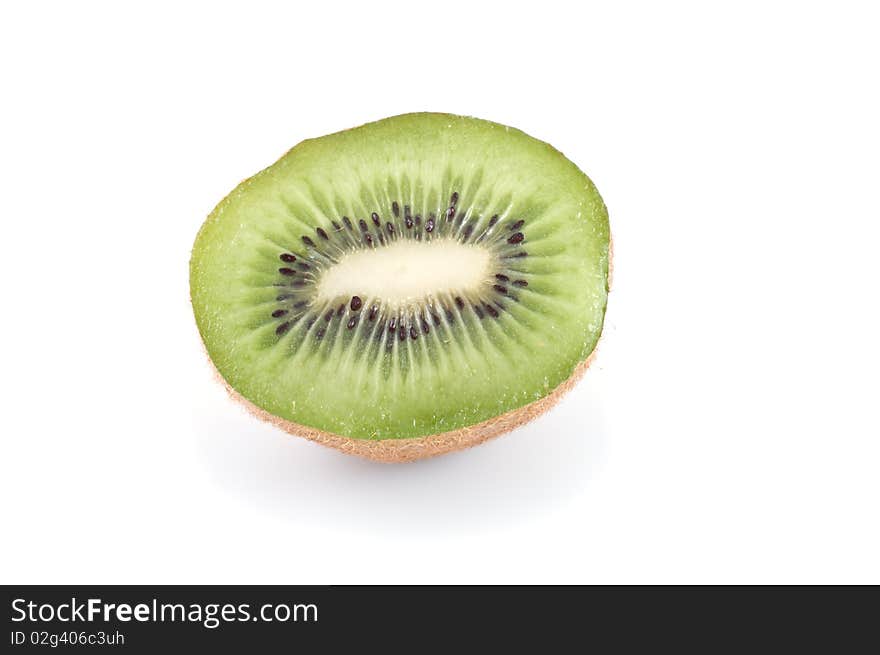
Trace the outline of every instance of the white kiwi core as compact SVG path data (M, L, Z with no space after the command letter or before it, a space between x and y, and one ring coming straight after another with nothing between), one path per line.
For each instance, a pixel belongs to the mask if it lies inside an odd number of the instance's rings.
M493 267L493 255L486 247L474 244L464 244L452 239L435 239L428 241L401 240L380 249L358 250L346 255L324 272L317 286L317 300L328 301L343 296L380 297L390 305L403 306L433 295L476 291L490 280Z

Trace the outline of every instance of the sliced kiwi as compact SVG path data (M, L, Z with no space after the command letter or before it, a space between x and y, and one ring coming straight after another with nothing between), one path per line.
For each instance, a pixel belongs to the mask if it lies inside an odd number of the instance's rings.
M190 275L192 306L208 355L231 392L253 412L291 432L352 453L382 460L416 459L469 446L506 431L541 413L574 383L587 364L602 331L608 290L610 237L606 209L593 183L556 149L517 130L483 120L443 114L422 113L398 116L300 143L270 167L242 183L219 204L200 229L192 254Z

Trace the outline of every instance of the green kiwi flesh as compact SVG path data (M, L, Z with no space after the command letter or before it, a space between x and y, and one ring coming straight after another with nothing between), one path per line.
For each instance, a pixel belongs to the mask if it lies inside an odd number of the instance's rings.
M513 128L478 119L444 114L421 113L398 116L300 143L271 166L242 183L217 206L197 234L190 265L191 300L198 328L212 363L231 390L267 419L337 439L409 441L467 429L539 404L580 370L595 348L602 331L608 291L610 235L606 208L592 182L556 149Z

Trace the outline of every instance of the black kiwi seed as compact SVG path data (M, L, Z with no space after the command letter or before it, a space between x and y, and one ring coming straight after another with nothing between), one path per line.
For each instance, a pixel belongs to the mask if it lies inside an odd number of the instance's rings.
M278 301L282 301L290 299L294 297L292 294L281 294L276 297L277 302Z
M450 206L447 210L446 213L446 217L447 221L451 221L455 218L456 210L454 206Z
M273 311L271 315L274 318L279 318L286 315L289 311L284 309L279 309L274 311Z
M414 220L416 225L420 227L422 219L421 215L417 214L416 216L415 214Z
M399 205L397 201L393 201L392 204L392 212L395 217L399 217L400 215L400 210Z
M314 247L315 245L312 239L307 236L302 236L302 239L303 243L310 247Z
M499 216L497 214L492 216L489 222L489 227L493 227L498 221L499 220Z
M408 216L406 217L405 218L405 224L407 229L411 229L413 226L413 221L412 217Z
M351 220L346 216L343 216L343 221L347 229L351 230L353 227Z
M423 334L427 334L430 332L430 328L427 322L423 317L421 320L421 327Z
M342 230L342 226L336 221L331 221L334 231L338 232Z
M345 308L345 304L343 303L344 304L340 304L336 312L336 316L341 316L344 312Z
M391 236L394 232L394 227L392 223L387 221L386 226L387 231Z
M286 322L282 323L277 326L275 331L278 336L282 335L287 332L290 328L292 324L289 320Z
M398 333L399 341L404 341L406 337L406 329L402 322L401 323L398 328Z
M516 287L524 288L528 286L528 282L525 280L519 279L513 281L513 285L518 286Z
M522 228L525 222L524 220L520 219L514 223L509 227L510 231L517 231L521 228Z
M332 319L334 314L334 310L330 308L325 315L324 319L327 323L328 322Z
M432 311L431 314L432 320L435 326L439 326L440 324L440 316Z
M509 281L509 277L503 274L496 274L495 277L498 280L502 282L507 282Z
M445 308L445 316L447 320L450 324L454 322L454 316L451 310L447 308L446 310Z
M487 312L494 318L498 318L499 314L497 310L492 306L488 304L484 304L484 306Z
M397 322L396 321L396 317L392 317L389 321L388 326L388 330L393 333L396 329Z
M453 192L450 199L450 205L454 207L456 204L459 198L459 196L458 192Z
M376 227L380 226L380 219L377 213L373 212L371 216L372 221Z
M484 313L481 307L477 305L474 305L473 308L479 319L483 319L484 317Z
M371 306L368 318L370 322L374 321L378 313L378 306L374 304L374 305Z
M322 327L316 331L316 335L315 335L317 340L321 340L324 336L326 332L325 328Z
M411 339L413 340L417 339L418 333L417 329L416 329L415 325L411 325L409 330Z
M364 233L364 239L365 243L369 246L373 246L373 240L372 236L368 233Z
M360 297L355 295L351 299L350 303L350 307L352 311L356 312L360 309L362 305L362 301Z
M507 241L510 244L516 244L520 243L524 240L524 236L521 232L517 232L508 238Z
M353 329L356 325L358 321L358 317L357 315L353 315L349 320L347 324L347 328L349 329Z
M296 257L292 254L286 253L284 253L280 255L280 257L281 261L289 263L292 263L296 261Z
M293 269L285 267L283 267L278 269L279 273L286 276L291 276L295 275L295 271Z
M433 232L435 224L435 220L433 216L432 216L427 219L425 226L425 230L429 233Z
M362 232L366 232L368 231L368 227L366 221L362 219L359 219L358 224Z
M455 296L455 303L459 309L463 309L464 307L464 302L462 298L457 296L456 298Z
M328 241L329 237L324 229L320 227L316 228L316 230L317 234L323 239Z
M507 288L499 284L495 284L494 286L493 284L493 289L499 293L506 295L507 293Z

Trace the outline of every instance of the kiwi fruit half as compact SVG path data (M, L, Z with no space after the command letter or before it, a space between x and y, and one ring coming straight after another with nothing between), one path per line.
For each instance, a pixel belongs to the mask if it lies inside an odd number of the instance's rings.
M586 368L602 331L608 293L610 236L606 207L591 180L560 152L518 130L483 120L446 114L420 113L397 116L298 144L273 165L240 184L216 207L197 235L190 263L191 300L198 328L210 359L231 393L255 414L291 432L356 455L384 461L412 460L474 445L519 425L547 410Z

